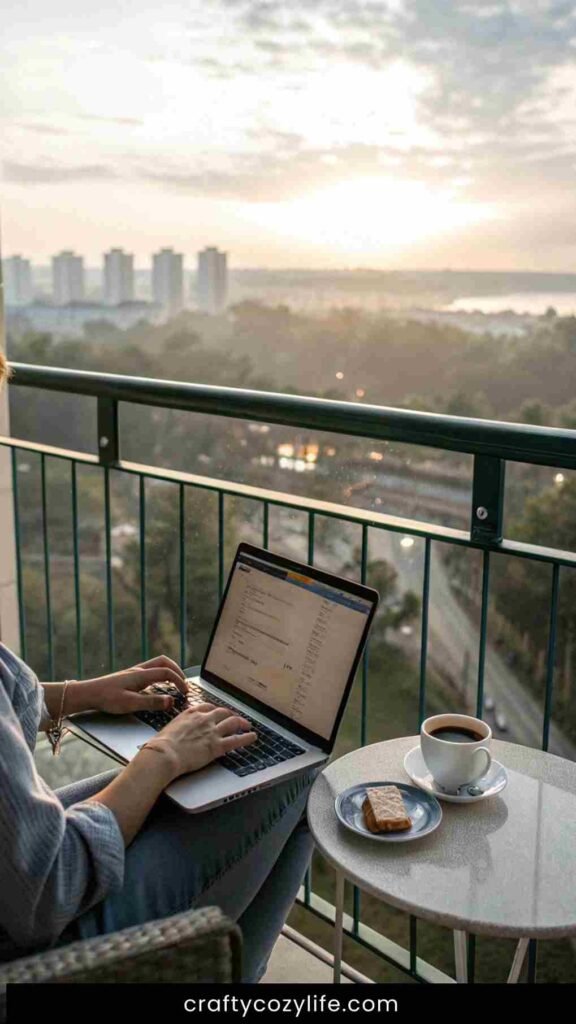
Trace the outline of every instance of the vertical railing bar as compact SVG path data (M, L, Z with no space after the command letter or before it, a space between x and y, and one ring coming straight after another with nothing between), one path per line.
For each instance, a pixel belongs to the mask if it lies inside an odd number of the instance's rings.
M431 543L430 538L426 538L424 556L424 568L422 594L421 648L420 657L419 704L418 717L420 726L425 717L426 707L426 677L427 661L428 627L430 577L430 565ZM410 972L413 976L417 976L417 919L411 914L409 919L410 961Z
M363 652L361 676L361 704L360 737L361 746L365 746L367 727L366 723L367 715L367 646ZM361 581L365 585L367 578L368 550L368 527L363 524L361 539L361 563L360 567ZM361 892L357 886L353 886L353 934L357 935L359 931L361 912Z
M368 670L368 647L366 646L363 652L361 674L361 705L360 728L360 743L362 747L367 744L367 692ZM361 554L360 577L361 581L364 585L367 580L368 552L368 527L363 524L361 538ZM353 932L356 936L359 930L361 910L361 895L358 886L353 886Z
M80 566L79 548L77 470L76 462L71 461L71 470L72 523L73 533L73 548L74 582L76 627L76 650L77 672L79 680L83 678L82 610L81 601Z
M224 589L224 553L225 531L225 525L224 521L225 517L224 492L220 491L218 493L218 589L219 601L222 598Z
M467 952L467 976L468 984L474 984L475 980L476 952L476 937L473 933L468 935Z
M55 674L53 640L52 608L51 595L50 564L50 551L47 506L46 467L46 456L41 453L41 495L42 513L44 557L45 593L47 625L48 661L49 680L54 680Z
M419 729L426 716L426 683L428 640L429 608L431 551L431 539L427 537L425 543L423 584L422 591L421 643L420 660L419 703Z
M187 663L187 618L186 614L187 592L186 561L185 527L186 521L185 487L182 482L179 486L179 603L180 647L180 664L183 668Z
M417 973L417 918L410 914L409 923L410 945L410 973L415 976Z
M305 875L304 882L304 905L309 907L311 900L311 877L312 869L310 864L307 870Z
M368 644L363 651L362 666L361 689L361 731L360 740L361 746L366 745L367 739L367 694L368 672ZM368 553L368 527L363 524L362 529L361 560L361 583L366 585L367 579Z
M553 692L557 631L560 567L556 562L553 567L551 594L549 626L547 660L547 668L542 742L542 749L547 752L549 745Z
M361 908L361 894L358 886L353 886L353 921L352 932L354 936L358 936L360 922Z
M315 554L315 512L308 512L308 564L313 566ZM309 865L304 880L304 905L310 907L312 888L312 863Z
M17 458L17 449L11 448L13 505L15 530L16 564L19 621L20 654L25 662L27 657L26 626L23 580L21 545L21 536L19 510L19 488L17 475L18 471Z
M476 710L476 716L482 718L484 700L484 685L487 632L490 574L490 552L484 549L483 556L482 587L481 611L480 634L477 689Z
M107 624L108 642L108 656L109 670L113 672L115 665L114 609L113 600L112 559L111 536L111 512L110 489L110 470L106 465L104 469L105 533L106 565Z
M536 983L537 959L537 955L538 947L537 940L531 938L528 948L528 957L527 980L528 983L532 984Z
M263 503L263 547L268 550L269 544L269 503L265 500Z
M308 512L308 564L312 566L314 565L315 549L315 512Z
M149 652L148 643L147 585L146 544L146 489L145 478L142 474L139 479L139 525L140 529L139 542L140 566L140 617L141 647L142 657L144 661L148 659Z

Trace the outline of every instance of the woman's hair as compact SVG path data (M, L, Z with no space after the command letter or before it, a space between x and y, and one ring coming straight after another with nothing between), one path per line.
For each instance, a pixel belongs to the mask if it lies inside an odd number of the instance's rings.
M0 349L0 388L3 383L6 380L10 377L10 369L6 360L6 357Z

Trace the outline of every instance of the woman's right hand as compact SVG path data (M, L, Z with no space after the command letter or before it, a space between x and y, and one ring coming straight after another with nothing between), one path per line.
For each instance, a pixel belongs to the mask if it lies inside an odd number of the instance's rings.
M229 709L215 706L209 703L202 703L189 708L182 712L146 745L165 752L171 763L174 777L200 769L232 750L248 746L257 740L257 734L250 729L250 724L247 720Z

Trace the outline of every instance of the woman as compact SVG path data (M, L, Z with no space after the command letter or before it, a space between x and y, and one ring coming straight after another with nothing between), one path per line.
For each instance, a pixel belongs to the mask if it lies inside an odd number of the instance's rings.
M186 693L184 672L166 656L93 680L40 684L30 668L0 643L0 960L160 918L193 907L216 905L240 924L244 938L244 981L257 981L265 971L268 957L294 900L312 853L312 841L305 822L305 806L314 773L304 773L288 781L200 815L186 815L160 794L172 780L184 773L198 770L226 752L253 743L256 737L246 720L228 710L204 704L182 712L138 753L127 766L53 792L37 774L32 754L38 729L45 729L56 742L62 716L93 708L113 714L170 707L173 698L142 692L154 682L167 681ZM0 352L0 382L8 375L5 360Z

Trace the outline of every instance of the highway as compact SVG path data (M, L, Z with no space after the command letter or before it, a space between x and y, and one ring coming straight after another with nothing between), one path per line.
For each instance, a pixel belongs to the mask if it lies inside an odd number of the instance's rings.
M471 667L466 696L472 708L474 704L479 640L479 631L457 600L450 586L447 573L433 543L431 554L431 571L429 617L429 646L439 648L437 654L456 680L468 659ZM533 746L540 746L543 726L543 707L521 684L498 652L487 642L485 662L485 692L494 698L496 711L505 713L509 730L501 733L494 724L494 712L486 712L485 717L490 723L496 737ZM393 564L398 573L399 591L411 589L421 596L423 576L423 542L416 540L414 547L406 548L401 545L403 535L381 530L372 530L370 536L369 559L382 558ZM553 724L550 736L550 751L573 760L576 756L576 746Z

